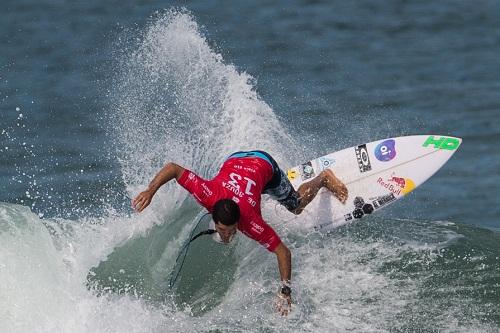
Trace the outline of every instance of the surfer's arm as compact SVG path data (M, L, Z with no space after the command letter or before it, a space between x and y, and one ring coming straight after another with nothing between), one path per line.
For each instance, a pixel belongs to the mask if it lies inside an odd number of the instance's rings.
M160 187L168 182L173 179L179 180L185 169L175 163L169 162L157 173L151 182L146 190L138 194L132 201L132 206L136 211L140 212L146 208L150 203L153 197Z
M240 224L238 227L244 234L258 242L268 250L276 254L281 281L286 283L290 281L291 277L291 252L281 240L272 227L267 224L262 218L261 216L252 216L252 223L240 219Z
M276 254L278 262L279 270L281 278L281 281L290 281L291 277L291 253L287 247L281 242L275 249L274 252Z
M291 253L287 247L281 242L274 251L277 257L281 279L281 286L278 292L277 300L275 300L275 305L278 311L282 315L286 316L291 310L291 306L292 302L291 295L290 283L291 275ZM285 295L283 292L285 285L287 289L288 288Z

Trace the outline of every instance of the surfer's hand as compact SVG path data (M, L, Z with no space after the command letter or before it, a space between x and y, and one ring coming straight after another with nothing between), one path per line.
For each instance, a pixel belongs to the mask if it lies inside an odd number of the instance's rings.
M135 211L140 212L144 210L151 202L154 193L148 190L147 190L138 194L132 201L132 207Z
M286 316L291 312L292 306L292 300L290 295L285 295L280 292L282 291L278 291L278 294L275 296L274 305L276 309L282 316Z

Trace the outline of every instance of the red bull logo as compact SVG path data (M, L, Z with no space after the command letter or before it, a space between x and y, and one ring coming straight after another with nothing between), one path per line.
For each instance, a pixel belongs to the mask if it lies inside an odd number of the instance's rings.
M401 195L405 195L409 193L416 187L414 182L408 178L399 177L392 175L389 179L385 180L381 177L378 178L377 183L381 186L387 189L392 193L397 196Z
M388 179L389 182L393 182L399 186L399 187L404 188L406 183L405 179L404 178L392 176L390 179Z

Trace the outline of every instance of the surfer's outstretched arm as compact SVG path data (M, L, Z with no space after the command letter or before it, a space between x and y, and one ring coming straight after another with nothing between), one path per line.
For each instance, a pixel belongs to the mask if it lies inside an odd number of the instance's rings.
M165 165L156 175L151 182L146 190L138 194L132 201L132 207L138 212L140 212L146 208L150 203L154 195L160 187L168 182L173 179L179 180L185 169L177 164L170 162Z
M280 314L286 316L291 310L292 299L291 298L290 280L291 278L291 253L287 247L281 242L274 251L277 257L278 263L281 279L282 286L278 292L278 297L275 303L276 308Z
M291 277L291 253L287 247L282 243L280 243L276 248L274 251L277 257L281 279L283 281L290 281Z

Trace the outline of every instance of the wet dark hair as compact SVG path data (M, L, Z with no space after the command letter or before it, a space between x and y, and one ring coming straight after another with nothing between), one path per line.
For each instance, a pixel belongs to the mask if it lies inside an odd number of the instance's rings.
M212 216L215 223L221 223L225 225L232 225L238 222L240 217L240 210L237 204L233 200L227 199L223 199L216 202L213 208L212 212Z

